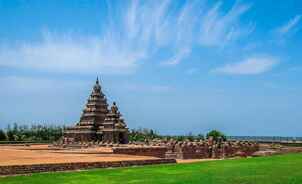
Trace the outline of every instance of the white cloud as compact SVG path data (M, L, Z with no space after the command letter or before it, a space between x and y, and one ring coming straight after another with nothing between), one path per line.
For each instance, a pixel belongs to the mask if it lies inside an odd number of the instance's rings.
M201 22L201 26L200 41L202 45L209 46L223 46L228 43L235 41L241 37L241 36L249 34L253 31L254 27L250 25L244 27L240 25L240 17L250 9L250 5L237 3L227 12L223 15L220 9L221 9L222 3L218 2L209 10L207 12L203 18L202 16Z
M178 64L185 58L190 54L191 50L186 48L185 48L181 50L177 53L171 58L168 61L160 63L163 65L176 65Z
M288 33L292 30L297 26L301 19L301 15L296 15L295 17L291 19L284 25L276 29L276 32L281 35L287 34Z
M224 66L212 70L212 72L221 74L232 75L252 75L261 74L269 71L278 63L278 59L268 56L264 57L251 57L246 59L241 62L236 63L232 64L228 64Z
M211 8L206 8L205 1L187 1L180 7L176 6L171 0L165 0L163 1L131 1L119 11L108 0L108 16L102 34L92 37L84 37L78 38L78 35L67 34L65 35L56 35L50 32L45 34L41 40L37 42L19 42L17 46L10 46L4 43L0 50L0 66L19 68L25 68L34 70L67 73L82 73L87 74L104 73L130 73L136 70L141 63L149 59L154 57L163 50L168 50L169 55L162 64L165 65L177 65L192 54L192 47L196 45L211 46L223 46L238 39L242 35L245 29L240 25L240 17L249 9L248 5L236 3L224 16L220 9L221 5L220 2Z
M118 42L112 42L112 38L105 37L102 39L96 38L76 39L69 35L59 37L50 34L44 36L42 40L36 43L25 43L21 44L16 48L12 48L2 47L0 51L0 66L5 66L19 68L27 68L36 70L60 72L67 73L71 72L84 73L102 73L129 72L135 69L138 61L144 58L144 53L139 50L132 50L116 43Z

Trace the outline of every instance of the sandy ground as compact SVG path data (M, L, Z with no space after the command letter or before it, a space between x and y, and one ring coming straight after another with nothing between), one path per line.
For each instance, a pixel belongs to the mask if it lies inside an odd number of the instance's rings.
M0 146L0 166L9 165L26 165L48 163L60 163L83 162L87 162L110 161L114 161L135 160L156 159L155 157L139 156L126 155L116 154L112 154L110 148L94 148L84 149L62 150L56 150L48 149L48 145L36 145L34 146Z
M112 153L112 149L108 147L89 148L83 149L59 149L48 147L48 145L33 145L29 146L15 145L3 146L3 144L0 148L0 166L11 165L30 165L34 164L57 163L87 162L112 161L137 160L153 159L157 159L156 157L142 156L115 154ZM205 161L218 160L216 159L188 159L184 160L180 159L177 159L177 163L188 163Z

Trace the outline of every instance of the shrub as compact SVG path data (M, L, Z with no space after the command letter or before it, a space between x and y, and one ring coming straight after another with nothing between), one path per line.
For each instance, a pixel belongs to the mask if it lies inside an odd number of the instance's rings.
M15 123L11 129L10 125L7 129L6 136L7 134L7 139L10 141L55 141L62 137L64 128L59 126L39 125L26 126L26 125L21 126Z
M208 140L209 136L210 137L214 138L212 139L216 141L223 140L221 141L226 141L226 139L227 139L225 134L217 130L213 130L209 132L208 132L206 136Z

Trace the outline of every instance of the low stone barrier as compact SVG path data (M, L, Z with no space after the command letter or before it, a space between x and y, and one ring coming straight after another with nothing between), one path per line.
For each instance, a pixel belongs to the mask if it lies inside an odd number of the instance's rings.
M136 166L145 165L161 164L176 163L176 159L150 159L148 160L135 160L123 161L101 162L89 162L67 163L62 163L46 164L24 165L4 166L0 166L0 175L9 175L24 174L42 172L66 171L75 170L80 170L96 168L120 167Z
M234 157L238 156L243 157L251 156L254 153L259 150L259 144L250 142L229 142L227 141L219 143L203 141L199 142L183 141L170 141L166 142L162 142L151 145L147 147L140 146L136 147L113 147L113 154L123 154L145 156L150 156L162 158L175 159L196 159L219 158L223 158Z
M150 156L154 157L165 158L165 153L167 152L167 148L165 147L115 147L113 148L112 149L114 154L126 154L131 155L146 156Z
M166 146L167 150L166 154L166 158L185 159L194 159L217 158L223 158L234 157L238 156L243 157L251 156L254 153L259 150L259 144L250 142L229 142L227 141L223 142L205 141L194 142L190 141L175 141L171 141L155 143L155 145Z

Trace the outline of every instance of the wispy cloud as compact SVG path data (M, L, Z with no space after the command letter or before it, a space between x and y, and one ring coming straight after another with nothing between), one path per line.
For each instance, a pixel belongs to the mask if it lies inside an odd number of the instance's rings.
M255 75L264 73L269 71L279 62L276 58L268 56L263 56L265 57L251 57L244 60L240 62L232 64L228 64L224 66L212 70L212 72L220 74L233 75Z
M10 67L30 69L46 71L51 71L67 73L73 72L82 73L93 73L97 72L106 73L117 73L115 72L123 73L133 71L137 64L136 62L144 58L144 53L139 50L132 50L116 43L118 42L111 42L113 38L104 37L103 39L92 37L91 38L79 39L70 35L58 36L51 34L44 34L43 39L35 43L22 43L16 48L1 47L0 52L0 66L6 66Z
M237 2L229 11L224 14L221 10L222 3L218 2L209 10L207 12L201 20L201 31L200 36L201 34L200 44L207 46L223 46L228 43L235 41L241 37L241 36L246 35L252 32L255 27L251 24L244 27L240 25L240 17L249 10L251 6L247 4L241 4Z
M294 18L290 19L287 23L276 29L276 32L281 35L287 34L288 33L295 29L296 25L297 26L301 19L301 15L296 15Z
M163 65L176 65L180 63L191 55L194 46L215 46L219 47L224 46L239 39L243 35L250 31L249 26L239 24L241 16L249 10L250 6L242 3L235 3L233 7L227 12L222 11L222 3L217 3L212 7L207 6L206 1L186 1L180 6L170 0L162 1L131 1L120 9L112 4L108 0L108 14L102 34L93 36L87 36L79 38L75 35L70 34L56 35L50 32L46 33L40 41L36 42L27 42L19 43L16 47L5 45L0 48L0 66L56 72L93 74L98 73L130 73L136 70L140 64L147 60L156 56L163 50L167 50L169 54L164 58Z
M163 65L169 66L170 65L176 65L178 64L185 58L190 54L191 50L186 48L185 48L181 50L177 53L171 58L167 61L160 63Z

